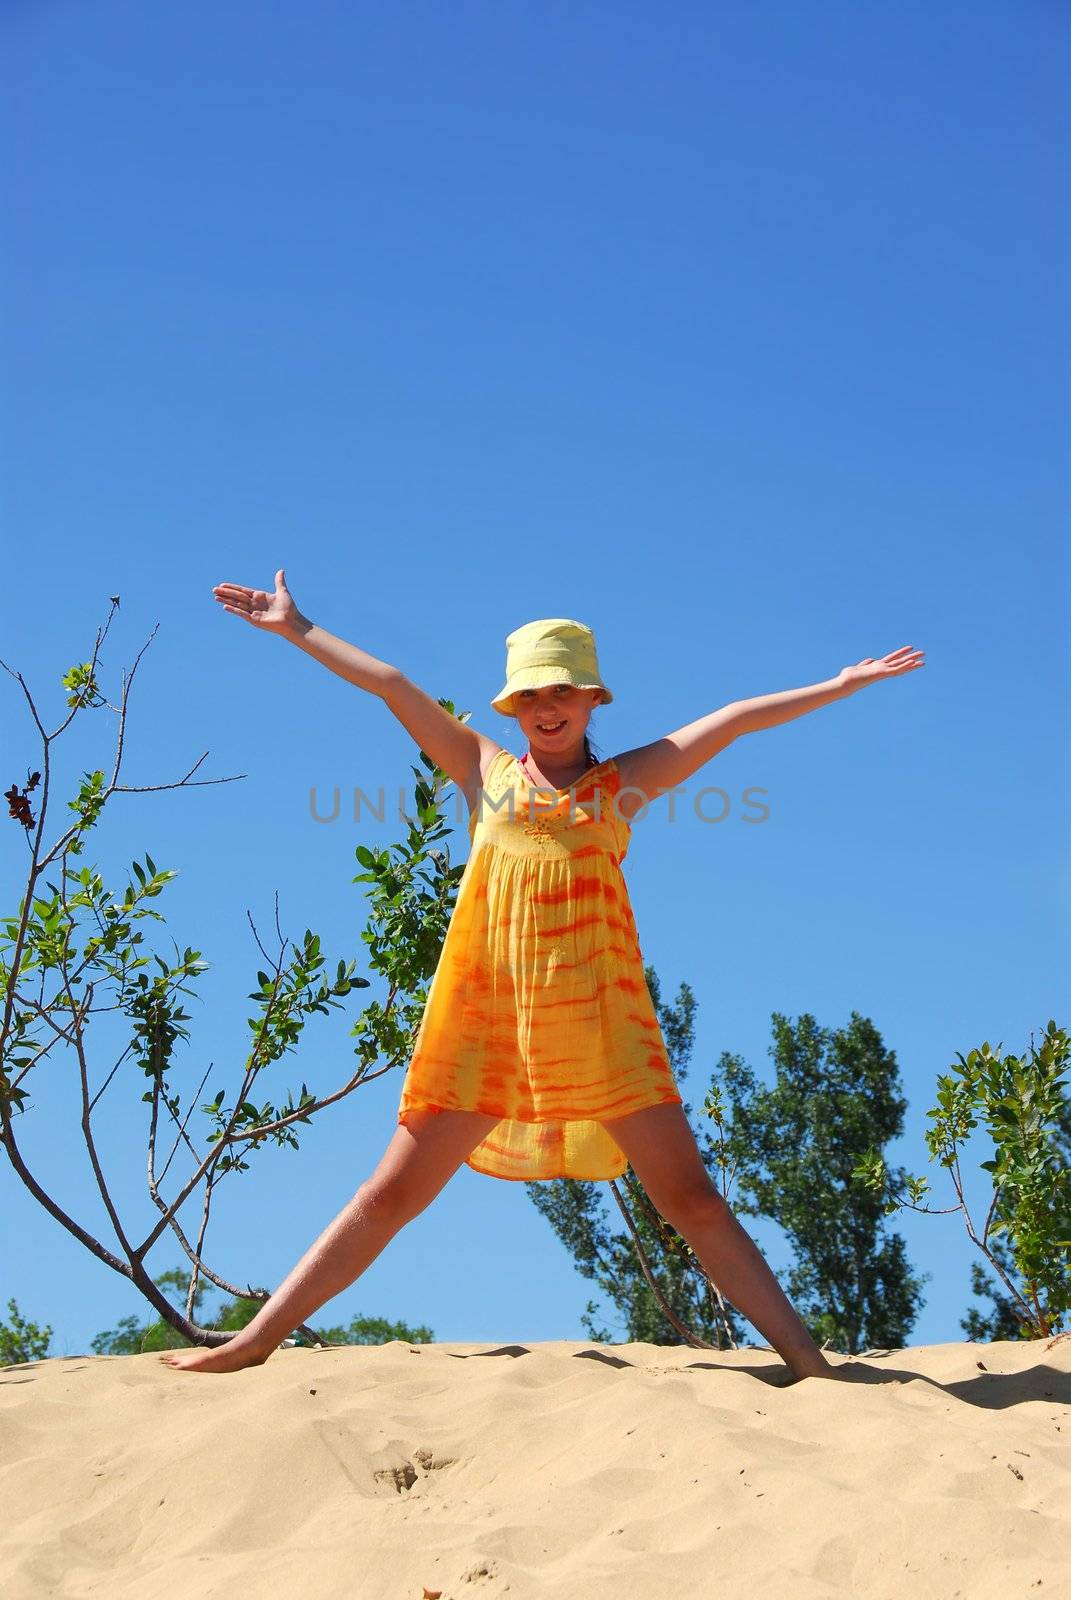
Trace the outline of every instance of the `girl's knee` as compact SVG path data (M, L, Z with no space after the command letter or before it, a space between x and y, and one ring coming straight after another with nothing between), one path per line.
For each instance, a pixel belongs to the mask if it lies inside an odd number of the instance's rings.
M705 1224L723 1224L732 1220L733 1214L729 1205L716 1186L709 1182L692 1186L675 1195L670 1202L671 1211L666 1212L667 1219L673 1221L678 1228Z
M408 1182L399 1174L380 1177L373 1175L358 1188L356 1199L364 1220L368 1223L394 1227L400 1226L423 1209L429 1200L418 1200L412 1182Z

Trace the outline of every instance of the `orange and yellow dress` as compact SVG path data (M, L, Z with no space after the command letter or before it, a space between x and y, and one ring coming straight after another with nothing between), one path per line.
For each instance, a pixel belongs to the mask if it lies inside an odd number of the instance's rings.
M510 751L494 756L469 823L471 846L402 1089L397 1122L417 1108L468 1109L502 1118L466 1160L475 1171L512 1180L603 1179L623 1174L627 1157L602 1122L655 1104L682 1103L644 972L635 921L621 868L632 830L613 804L622 780L613 757L590 768L568 791L538 787Z

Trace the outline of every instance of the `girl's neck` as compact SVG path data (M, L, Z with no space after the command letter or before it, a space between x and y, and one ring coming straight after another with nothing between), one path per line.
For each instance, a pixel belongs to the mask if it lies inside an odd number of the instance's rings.
M529 771L529 775L536 778L545 777L550 781L552 787L558 788L567 787L569 783L577 781L590 766L597 765L596 756L591 751L586 751L586 756L580 773L563 784L555 781L556 777L560 778L562 774L553 774L548 770L541 768L537 771L531 770L536 762L529 749L521 759L521 765Z

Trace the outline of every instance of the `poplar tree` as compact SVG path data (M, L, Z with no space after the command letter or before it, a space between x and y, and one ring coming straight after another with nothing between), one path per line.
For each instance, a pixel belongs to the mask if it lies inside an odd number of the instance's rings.
M902 1097L895 1053L886 1047L874 1023L853 1010L846 1028L821 1028L811 1014L803 1013L795 1024L781 1013L772 1013L774 1082L768 1086L757 1083L752 1069L737 1056L723 1053L718 1067L733 1114L725 1127L723 1101L716 1088L707 1109L723 1122L726 1151L734 1167L738 1192L734 1207L739 1215L770 1217L784 1230L793 1257L782 1284L815 1340L848 1355L878 1348L903 1348L923 1303L922 1278L911 1272L902 1235L885 1231L882 1199L852 1180L853 1168L868 1149L880 1150L902 1133L906 1100Z

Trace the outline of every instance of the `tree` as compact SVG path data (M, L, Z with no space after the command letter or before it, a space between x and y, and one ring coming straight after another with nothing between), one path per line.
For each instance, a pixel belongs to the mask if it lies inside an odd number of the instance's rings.
M202 1346L223 1343L232 1331L199 1326L194 1319L202 1278L254 1311L269 1295L267 1288L237 1286L206 1260L205 1239L216 1189L229 1175L246 1171L266 1140L297 1150L297 1129L362 1085L409 1060L462 872L436 844L448 831L438 798L449 778L421 751L422 774L416 767L415 808L404 843L383 849L355 847L361 871L352 882L370 885L366 964L386 982L386 998L370 1001L349 1031L357 1061L341 1086L317 1095L304 1083L277 1106L278 1089L268 1090L278 1061L296 1049L308 1018L339 1008L353 991L370 987L370 979L355 976L356 959L340 959L332 974L311 929L288 946L275 915L279 952L271 958L249 918L265 967L257 972L246 1059L200 1108L212 1127L199 1150L189 1124L213 1065L205 1068L186 1108L175 1082L180 1042L189 1038L181 997L208 965L189 945L169 959L146 947L146 933L166 920L155 904L176 872L134 860L127 885L113 890L100 872L77 861L114 795L237 781L233 778L192 779L206 752L175 782L133 787L120 782L129 695L146 641L124 681L117 706L99 688L98 659L117 599L88 660L62 675L68 712L50 733L21 674L0 662L21 687L42 745L40 765L8 788L9 817L26 839L26 882L16 913L0 920L0 1141L13 1169L35 1200L104 1264L133 1283L170 1330ZM44 1062L68 1054L86 1153L118 1246L113 1250L70 1215L28 1163L19 1145L18 1120L27 1113L30 1075ZM92 1120L112 1085L140 1088L146 1109L147 1185L159 1219L140 1239L118 1213L96 1142ZM108 714L116 716L115 753L108 778L102 768L87 772L67 810L74 816L49 845L45 840L56 744L75 719ZM175 1308L145 1266L150 1250L169 1232L191 1265L184 1309ZM95 1019L107 1013L123 1020L127 1037L111 1062L99 1063L106 1036ZM194 1168L168 1201L162 1185L180 1149ZM201 1188L200 1213L192 1236L180 1225L179 1210Z
M27 1322L21 1317L16 1300L12 1297L7 1303L11 1321L10 1327L0 1321L0 1367L41 1360L46 1356L52 1332L51 1325L42 1329L35 1324Z
M783 1228L795 1253L785 1289L815 1340L850 1354L877 1347L903 1348L921 1305L921 1278L911 1273L901 1235L882 1236L883 1205L852 1182L853 1169L866 1149L883 1146L901 1133L906 1102L900 1095L897 1062L871 1022L853 1010L847 1029L820 1029L813 1016L803 1013L795 1027L782 1013L773 1013L775 1082L770 1088L757 1086L753 1072L739 1058L725 1053L719 1063L734 1116L722 1140L733 1162L741 1196L735 1208L743 1215L767 1215ZM706 1108L720 1128L725 1127L721 1094L715 1089Z

